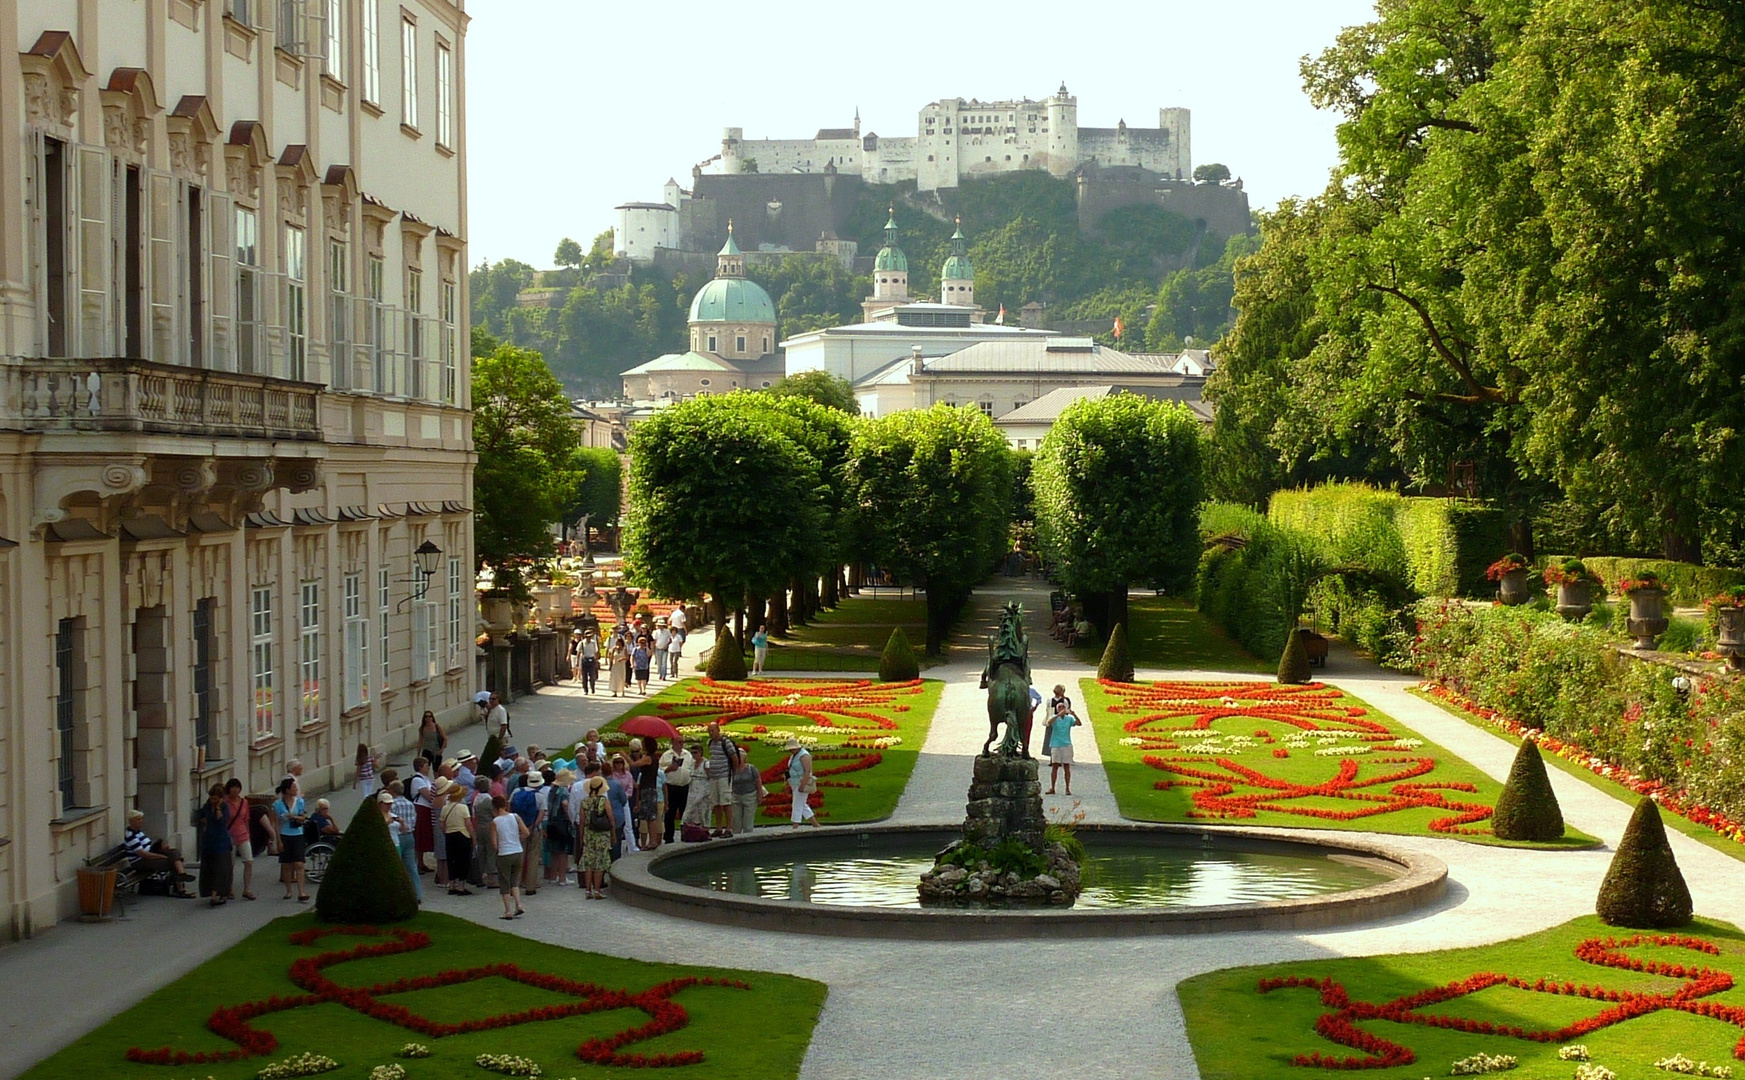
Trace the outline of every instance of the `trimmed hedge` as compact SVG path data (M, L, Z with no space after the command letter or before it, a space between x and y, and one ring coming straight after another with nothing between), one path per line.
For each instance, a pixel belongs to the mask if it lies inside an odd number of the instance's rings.
M1729 675L1700 680L1687 700L1672 685L1679 672L1667 666L1625 659L1612 647L1619 639L1605 626L1609 615L1597 609L1587 625L1567 623L1553 614L1528 607L1472 607L1453 601L1422 601L1417 607L1417 636L1411 652L1415 668L1425 678L1444 685L1470 701L1578 747L1602 761L1661 785L1687 805L1719 812L1735 820L1745 819L1745 784L1738 783L1738 762L1745 761L1745 687Z
M709 678L718 681L745 681L748 675L744 657L741 648L730 627L723 626L710 653L705 672Z
M1483 505L1448 499L1404 496L1358 483L1334 483L1307 489L1274 492L1267 515L1273 523L1308 534L1323 542L1336 566L1360 566L1394 577L1423 596L1489 596L1493 591L1484 577L1485 568L1507 549L1507 517L1502 511Z
M1201 532L1210 545L1202 556L1195 584L1198 609L1255 656L1281 655L1313 586L1327 566L1315 539L1291 529L1278 527L1253 510L1232 504L1212 503L1202 509Z
M1109 637L1108 642L1097 669L1097 677L1101 680L1127 682L1134 681L1135 669L1129 650L1125 623L1117 623Z
M1617 582L1624 578L1640 578L1649 572L1657 576L1666 584L1668 599L1677 606L1695 606L1733 586L1745 585L1745 571L1654 559L1602 556L1583 556L1582 561L1591 572L1601 579L1609 593L1614 590ZM1561 561L1568 556L1550 556L1551 561Z
M324 921L341 924L377 924L411 920L419 911L419 902L375 797L362 802L339 842L327 866L315 899L316 910Z
M1596 912L1606 924L1637 929L1668 929L1687 925L1692 919L1693 901L1669 843L1657 805L1652 799L1643 798L1636 808L1609 867L1596 901Z
M879 667L879 679L886 682L907 682L919 677L918 660L901 626L894 628L881 655Z
M1499 838L1507 840L1549 842L1561 838L1566 830L1558 802L1549 780L1542 757L1535 742L1528 738L1522 742L1494 809L1492 820L1493 833Z
M1276 678L1280 684L1293 685L1301 685L1309 683L1313 678L1306 649L1300 633L1293 632L1288 634L1286 644L1280 660Z

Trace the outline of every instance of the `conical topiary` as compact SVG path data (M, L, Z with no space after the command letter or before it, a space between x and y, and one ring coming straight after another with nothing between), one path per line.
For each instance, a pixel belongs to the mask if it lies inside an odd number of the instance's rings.
M1279 663L1277 678L1278 683L1296 685L1309 683L1312 678L1309 660L1299 632L1294 626L1288 633L1286 645Z
M919 678L919 667L917 658L901 626L893 628L881 655L879 667L879 679L888 682L906 682Z
M365 799L341 839L326 868L315 902L319 917L329 922L350 925L371 925L409 920L418 913L419 903L376 799Z
M1520 841L1553 841L1564 835L1564 822L1541 755L1534 741L1529 739L1522 742L1493 813L1493 832L1500 839Z
M1669 844L1657 805L1647 797L1641 800L1623 836L1600 889L1595 911L1606 924L1637 929L1663 929L1687 925L1692 919L1692 899Z
M1098 679L1123 682L1130 682L1134 679L1135 671L1129 652L1125 623L1117 623L1110 635L1097 670Z
M717 637L706 667L706 674L710 679L718 681L744 681L747 677L747 668L739 644L730 627L723 626Z

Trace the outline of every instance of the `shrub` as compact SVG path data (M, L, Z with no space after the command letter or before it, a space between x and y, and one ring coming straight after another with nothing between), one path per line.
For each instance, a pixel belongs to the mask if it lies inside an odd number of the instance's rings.
M1528 739L1523 741L1495 806L1492 821L1494 834L1501 839L1544 842L1561 838L1564 833L1564 822L1541 755L1535 742Z
M1301 634L1293 631L1287 635L1287 642L1279 663L1277 678L1279 683L1295 685L1305 684L1313 680L1307 653Z
M1269 518L1275 524L1302 531L1327 545L1336 565L1360 565L1395 578L1422 596L1491 595L1482 575L1496 551L1507 549L1508 520L1503 511L1480 504L1440 498L1406 497L1358 483L1341 483L1294 491L1275 492L1269 505Z
M894 627L881 655L879 667L879 679L888 682L906 682L919 677L918 661L902 627Z
M1641 799L1614 856L1600 890L1596 906L1597 915L1607 924L1637 929L1664 929L1686 925L1692 920L1692 900L1666 836L1657 805L1650 798Z
M1327 567L1316 540L1305 534L1273 524L1248 508L1211 503L1202 511L1202 535L1212 544L1202 556L1196 586L1198 608L1255 656L1280 655L1315 583Z
M1097 670L1097 678L1116 681L1129 682L1135 678L1135 669L1129 653L1126 627L1125 623L1117 623L1111 633Z
M730 627L723 626L712 649L705 671L710 679L718 681L744 681L747 677L747 669L741 648Z
M347 828L327 866L316 897L316 910L324 921L341 924L375 925L408 920L418 913L419 903L375 798L364 800Z

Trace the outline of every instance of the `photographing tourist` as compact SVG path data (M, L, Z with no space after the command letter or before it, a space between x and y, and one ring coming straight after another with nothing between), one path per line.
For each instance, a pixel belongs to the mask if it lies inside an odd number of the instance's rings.
M1051 761L1050 786L1046 794L1056 794L1056 782L1063 768L1065 771L1065 794L1071 796L1071 772L1073 760L1073 749L1070 730L1082 723L1073 713L1068 702L1061 700L1055 708L1055 713L1048 723L1045 741L1045 752Z
M689 799L690 786L692 781L691 758L685 748L685 742L682 734L675 734L667 751L663 753L659 761L659 768L663 777L667 794L662 837L663 842L673 843L676 823L684 818Z
M299 793L297 779L288 775L280 782L272 809L276 820L280 846L279 857L281 882L285 887L285 899L292 899L294 887L297 903L304 903L309 899L303 880L305 842L304 829L307 819L305 802Z

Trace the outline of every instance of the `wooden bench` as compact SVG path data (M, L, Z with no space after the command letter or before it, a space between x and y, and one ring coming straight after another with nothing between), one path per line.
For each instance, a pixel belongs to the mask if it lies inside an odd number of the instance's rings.
M99 856L85 860L85 866L94 869L114 868L117 872L114 894L116 904L121 916L125 917L125 904L122 899L124 892L131 892L137 900L143 877L135 861L128 852L125 845L118 844Z

